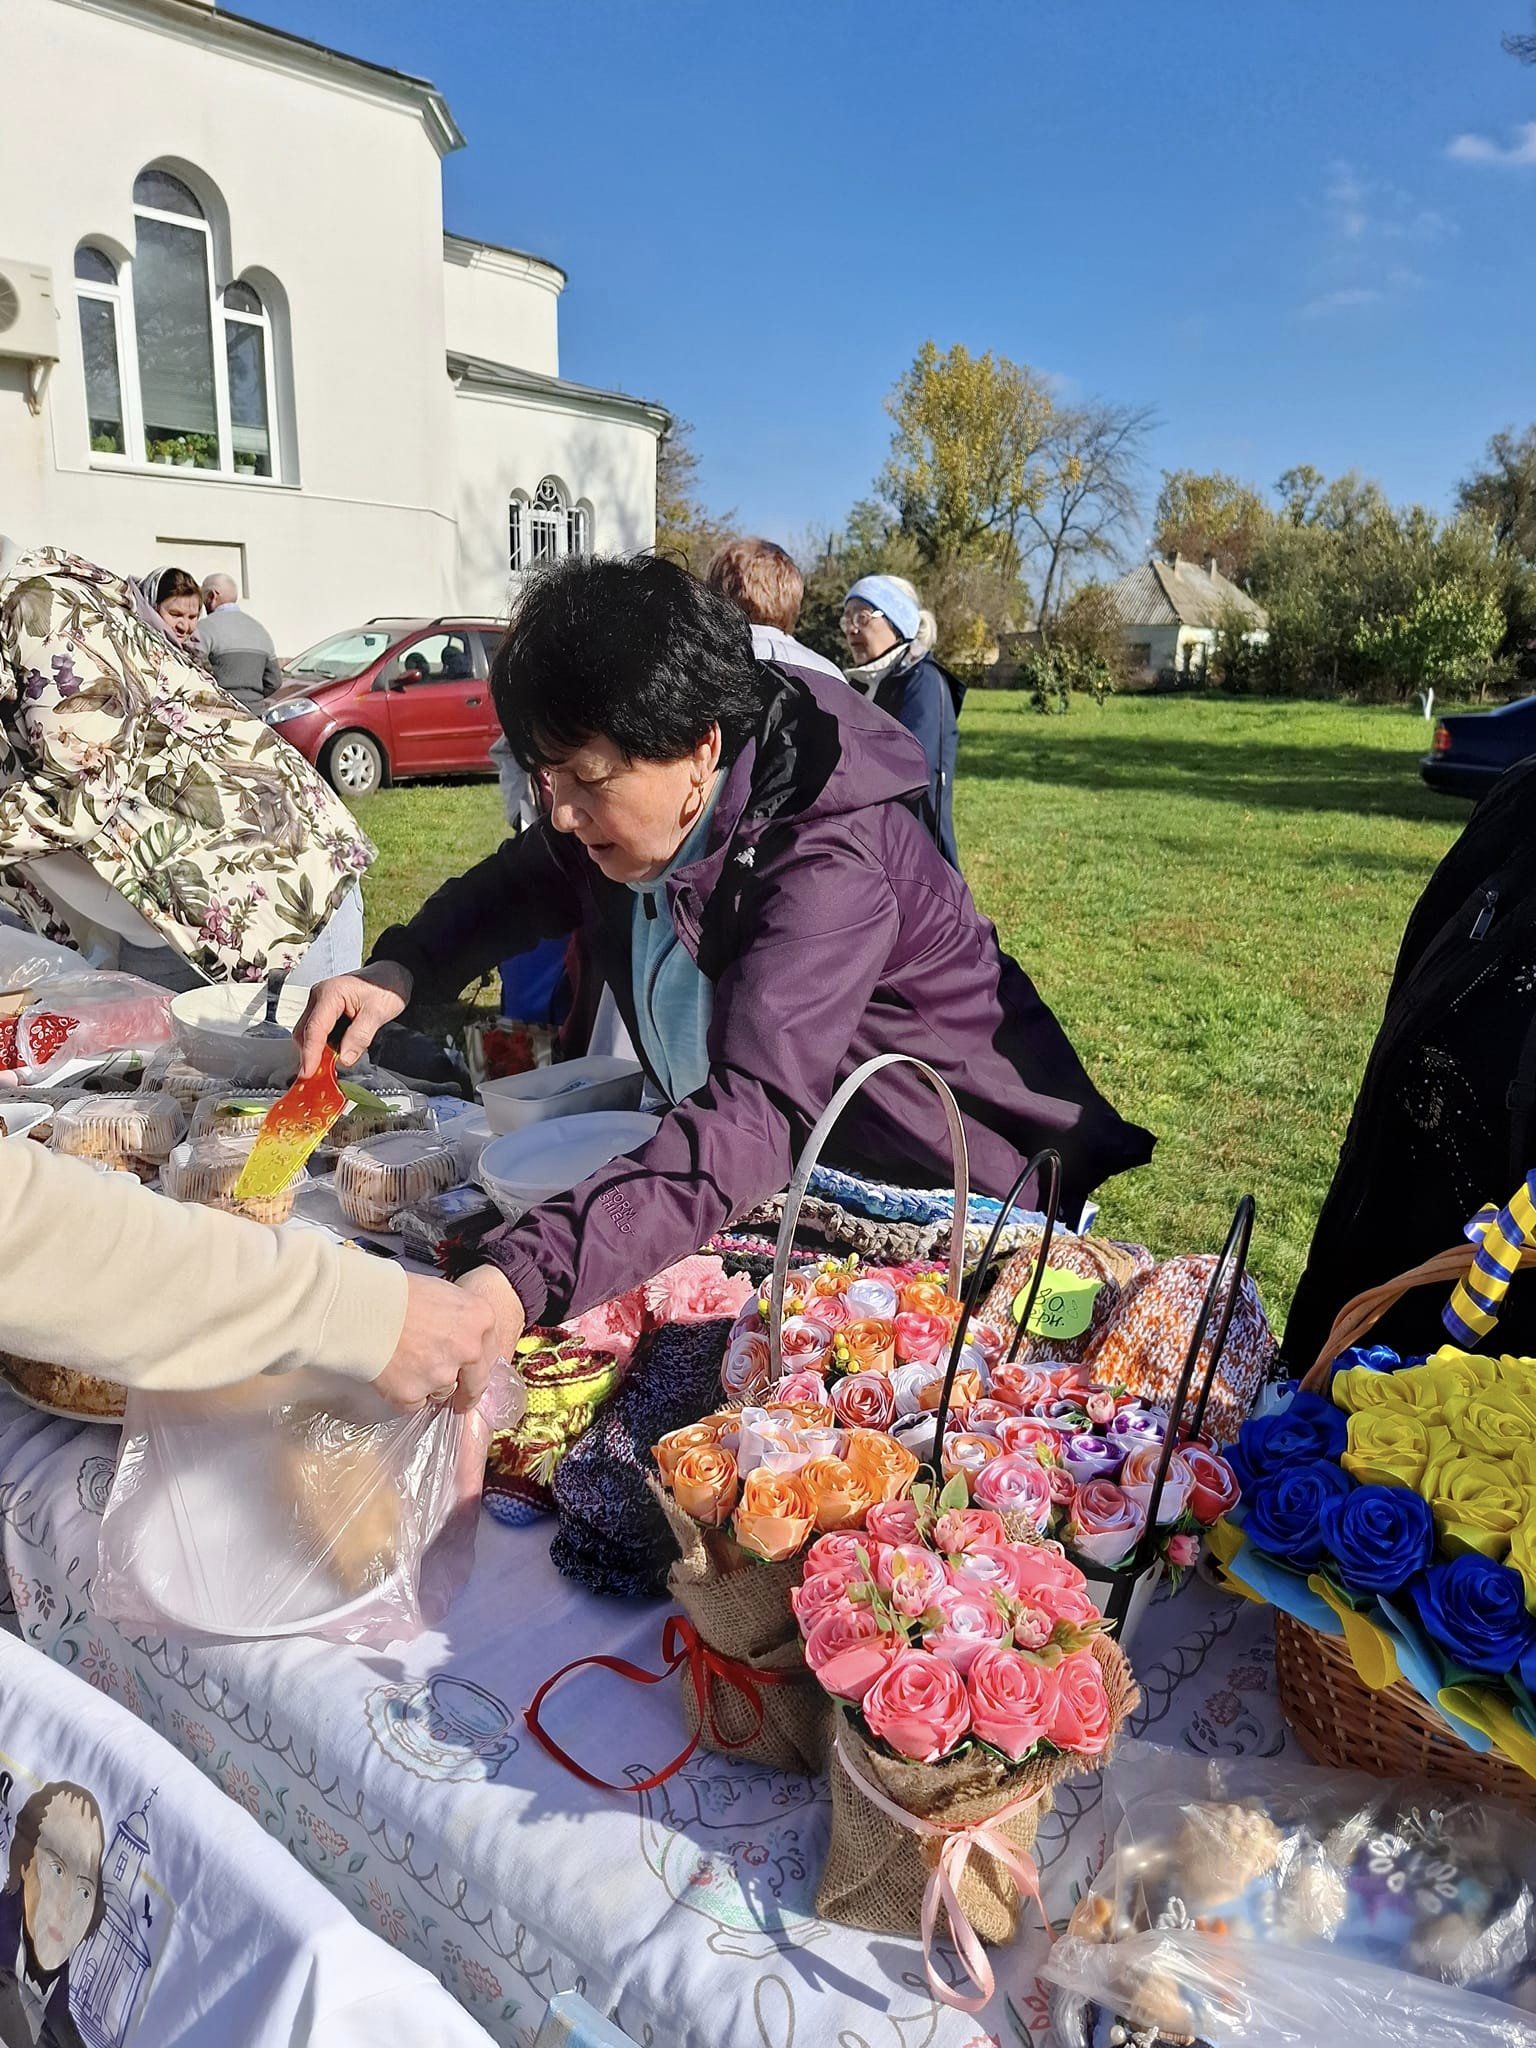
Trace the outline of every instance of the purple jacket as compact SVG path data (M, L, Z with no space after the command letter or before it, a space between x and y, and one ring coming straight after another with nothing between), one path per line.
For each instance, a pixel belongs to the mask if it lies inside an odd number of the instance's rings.
M534 1322L580 1313L657 1273L788 1183L798 1150L841 1078L877 1052L910 1052L932 1065L953 1088L965 1117L973 1185L1000 1199L1032 1151L1051 1144L1063 1157L1065 1215L1105 1178L1150 1158L1152 1134L1124 1122L1094 1087L1053 1016L915 815L929 782L922 748L892 719L841 683L806 672L764 668L764 719L727 773L704 856L668 880L676 933L715 986L707 1084L670 1110L646 1147L484 1239L476 1250L504 1270ZM374 954L410 969L420 1000L450 1000L488 966L542 939L579 929L596 970L610 985L636 1045L629 951L633 896L601 875L576 841L543 823L440 889L408 925L385 932ZM943 1115L927 1084L909 1068L880 1072L849 1107L827 1152L829 1163L907 1184L940 1185L951 1177Z

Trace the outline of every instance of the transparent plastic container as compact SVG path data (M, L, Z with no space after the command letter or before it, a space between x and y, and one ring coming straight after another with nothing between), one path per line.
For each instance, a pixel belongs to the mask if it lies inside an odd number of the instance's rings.
M282 1090L240 1090L223 1083L217 1090L206 1093L198 1100L190 1115L189 1135L195 1139L206 1134L230 1138L242 1135L254 1135L259 1131L268 1111L281 1097Z
M281 1224L292 1214L297 1188L305 1177L301 1171L286 1188L270 1196L237 1199L235 1188L254 1147L255 1135L207 1133L174 1147L160 1171L160 1190L172 1200L217 1208L268 1224Z
M58 1153L90 1159L120 1170L150 1174L162 1164L185 1131L185 1118L175 1099L165 1092L77 1097L55 1110L52 1147Z
M394 1214L426 1196L457 1184L461 1177L456 1149L433 1132L404 1130L386 1133L344 1149L335 1170L335 1190L344 1214L359 1228L386 1231Z

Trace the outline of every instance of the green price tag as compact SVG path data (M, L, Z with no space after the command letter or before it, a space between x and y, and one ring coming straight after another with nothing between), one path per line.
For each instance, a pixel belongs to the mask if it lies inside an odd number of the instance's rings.
M1047 1265L1040 1290L1027 1325L1029 1334L1046 1339L1067 1340L1083 1335L1091 1322L1095 1301L1103 1282ZM1028 1294L1027 1289L1017 1295L1011 1305L1015 1324L1022 1319Z

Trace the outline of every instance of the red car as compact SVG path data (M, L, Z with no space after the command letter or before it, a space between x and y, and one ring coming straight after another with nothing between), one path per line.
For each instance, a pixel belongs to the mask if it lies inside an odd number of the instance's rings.
M500 732L489 685L489 665L506 628L488 619L441 617L432 619L375 618L360 627L328 637L285 666L283 685L264 710L265 721L317 766L337 790L348 798L369 795L394 780L423 775L496 772L488 751Z

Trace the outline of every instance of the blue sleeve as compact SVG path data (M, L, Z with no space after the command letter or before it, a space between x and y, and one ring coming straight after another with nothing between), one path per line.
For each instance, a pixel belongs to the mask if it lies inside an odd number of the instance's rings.
M898 720L922 745L929 764L930 788L935 790L944 764L947 685L930 663L923 661L910 670L902 680L902 694L895 711Z

